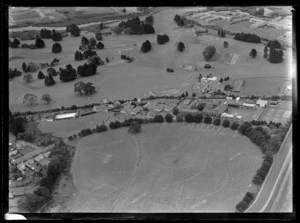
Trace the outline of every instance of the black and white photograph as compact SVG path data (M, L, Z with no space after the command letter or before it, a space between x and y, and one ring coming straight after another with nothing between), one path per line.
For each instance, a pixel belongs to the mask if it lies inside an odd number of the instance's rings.
M246 6L221 6L214 6L98 7L42 7L8 6L8 108L8 130L3 133L9 137L8 162L8 194L9 214L39 213L145 213L211 213L293 213L293 146L292 135L293 111L296 83L296 61L295 28L292 5Z

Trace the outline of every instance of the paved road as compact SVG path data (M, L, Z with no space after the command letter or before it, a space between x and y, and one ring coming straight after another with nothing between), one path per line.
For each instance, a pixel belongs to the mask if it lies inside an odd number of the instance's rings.
M44 148L41 148L36 146L32 144L28 144L31 146L35 148L36 150L33 151L15 160L15 163L18 164L27 160L31 158L40 154L41 153L48 152L46 151L53 149L55 145L53 144L48 146Z
M270 212L270 206L273 206L280 188L284 182L285 176L289 174L289 167L292 160L292 126L291 126L283 143L279 151L274 160L274 163L255 201L245 212Z

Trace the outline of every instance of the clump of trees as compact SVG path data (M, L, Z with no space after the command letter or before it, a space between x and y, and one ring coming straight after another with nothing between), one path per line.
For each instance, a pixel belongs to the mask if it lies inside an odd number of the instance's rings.
M17 136L19 132L20 133L23 133L25 130L26 119L23 118L19 116L20 117L14 117L9 109L9 130L13 135Z
M65 69L61 68L59 68L60 73L59 74L60 78L59 79L64 82L67 82L75 80L77 78L77 74L75 69L71 66L73 65L68 64Z
M38 66L34 63L30 62L30 64L29 62L27 66L26 63L23 63L22 65L22 69L24 73L32 72L36 72L38 68Z
M128 132L136 134L136 133L140 133L141 131L141 126L139 122L135 121L134 121L130 123L130 128L129 126Z
M54 41L61 41L63 38L61 33L55 31L57 30L53 29L51 33L51 30L43 29L41 29L40 34L40 38L45 39L52 39Z
M225 91L232 91L233 89L232 85L228 84L226 84L224 88Z
M218 34L217 32L218 36L219 36L224 38L226 33L225 32L223 29L218 29Z
M96 92L96 87L92 84L94 83L89 82L85 83L81 81L74 84L74 91L75 93L79 93L81 95L90 95Z
M104 44L103 43L99 41L100 42L98 42L96 47L99 49L103 49L104 48Z
M184 26L184 24L185 18L180 16L181 15L177 15L177 13L174 18L174 20L178 26Z
M164 44L169 41L169 37L165 34L163 35L159 35L158 33L157 38L157 44L161 44L160 45Z
M216 48L214 46L210 45L211 46L207 46L204 50L203 53L202 53L205 60L208 61L214 56L216 52Z
M45 86L53 86L55 83L56 85L56 83L52 75L47 75L49 76L45 76L45 78L44 82Z
M62 46L58 43L54 43L52 47L52 53L60 53L62 50Z
M15 68L13 71L10 67L9 72L9 79L13 79L15 77L21 76L22 74L23 73Z
M82 65L77 67L77 72L79 76L83 77L92 76L90 75L95 75L97 71L97 65L93 63L88 64L86 63ZM76 74L76 71L75 72Z
M134 17L136 18L129 19L125 22L123 21L120 23L119 23L118 27L121 27L127 34L132 35L147 34L151 34L155 33L155 31L152 25L152 24L145 22L140 21L139 17ZM148 19L149 21L149 18ZM151 21L151 18L150 19Z
M272 40L274 41L270 41L265 45L268 47L276 49L282 49L282 47L281 43L277 40Z
M177 50L181 52L185 50L185 46L184 43L180 42L179 42L177 46Z
M95 55L93 56L92 56L88 58L88 62L89 64L93 64L97 66L102 65L104 65L104 61L102 61L100 57Z
M9 46L13 48L18 48L20 44L20 42L17 38L13 38L15 39L11 42L10 38L9 41Z
M257 52L256 49L253 48L250 52L249 56L252 56L250 57L255 58L257 56Z
M259 43L261 42L261 38L258 35L249 33L247 34L242 32L240 33L236 33L234 39L237 40L242 41L255 43Z
M121 59L127 60L128 63L130 63L135 59L128 56L122 54L121 57Z
M150 51L152 46L151 45L150 41L148 40L147 40L144 42L143 43L141 47L141 51L145 53L149 52Z
M247 192L244 197L243 200L236 205L236 210L239 212L244 212L249 206L253 200L254 198L254 193Z
M274 63L279 63L283 61L283 57L284 55L282 50L273 48L271 46L269 56L268 58L269 62Z
M152 25L153 25L154 20L152 15L149 16L145 18L145 23Z
M99 126L98 124L96 127L96 132L100 133L101 132L107 131L107 129L108 129L106 125L102 124L102 125Z
M80 32L81 32L79 28L76 24L72 24L66 27L66 32L70 32L72 34L70 35L76 37L80 36Z

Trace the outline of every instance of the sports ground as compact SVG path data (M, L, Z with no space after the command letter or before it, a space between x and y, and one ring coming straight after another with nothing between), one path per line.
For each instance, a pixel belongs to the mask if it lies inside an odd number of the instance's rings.
M236 205L248 190L253 175L262 161L261 153L258 148L247 139L241 136L235 131L211 125L201 124L173 123L171 124L150 124L142 126L142 133L135 135L129 134L125 128L89 136L81 140L78 144L72 167L73 178L75 185L79 191L71 205L71 212L202 212L234 212Z

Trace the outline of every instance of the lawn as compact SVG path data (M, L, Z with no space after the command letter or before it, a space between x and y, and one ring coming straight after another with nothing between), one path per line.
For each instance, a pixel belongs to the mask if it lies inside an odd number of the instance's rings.
M256 170L261 165L262 157L258 148L247 139L228 129L202 124L198 127L191 127L184 123L175 123L173 124L150 124L142 126L142 133L137 135L130 135L127 128L120 129L90 136L79 141L73 163L72 170L74 182L79 192L70 209L76 212L190 212L233 212L236 205L248 190L249 185Z
M64 137L66 138L71 135L76 134L83 129L89 128L91 129L96 127L96 125L101 125L102 123L106 118L106 113L104 112L101 112L93 114L77 118L70 119L64 120L57 120L50 122L40 122L38 126L39 130L40 128L42 132L53 132L56 136L60 137Z

